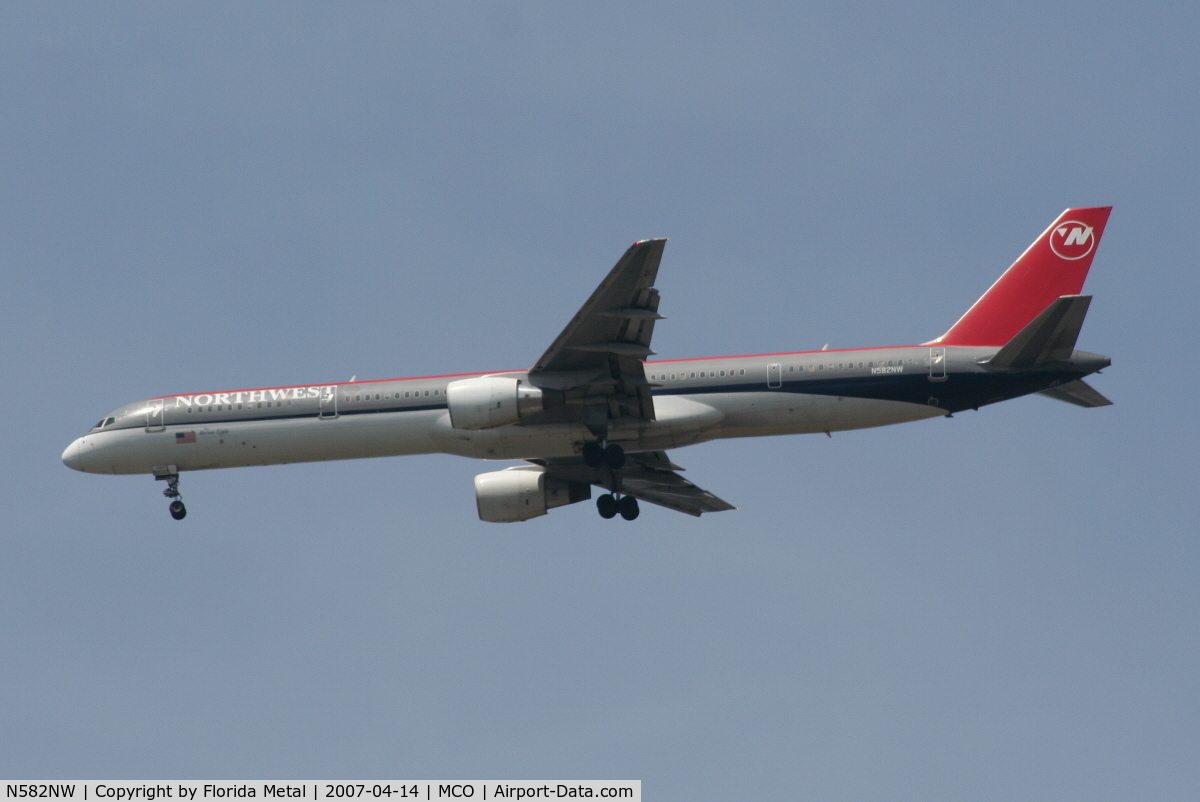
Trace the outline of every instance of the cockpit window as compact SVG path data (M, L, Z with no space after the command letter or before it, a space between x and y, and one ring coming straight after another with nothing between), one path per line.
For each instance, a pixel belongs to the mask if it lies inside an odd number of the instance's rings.
M97 423L93 428L94 429L98 429L103 427L105 423L105 419L103 419Z
M99 429L111 424L115 422L115 417L108 417L110 418L103 419L96 424L92 429Z

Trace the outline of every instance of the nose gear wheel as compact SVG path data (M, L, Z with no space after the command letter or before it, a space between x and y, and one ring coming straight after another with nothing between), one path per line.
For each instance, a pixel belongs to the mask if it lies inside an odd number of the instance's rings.
M187 514L186 508L182 500L179 485L180 478L178 473L159 473L159 469L155 469L155 479L167 482L167 487L163 490L163 495L172 500L169 505L169 513L174 520L182 520ZM175 466L169 466L172 470Z

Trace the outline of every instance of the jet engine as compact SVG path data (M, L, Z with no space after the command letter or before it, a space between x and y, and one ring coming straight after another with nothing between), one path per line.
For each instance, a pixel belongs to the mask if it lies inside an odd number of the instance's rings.
M514 423L520 419L543 409L543 395L541 389L521 380L504 377L480 377L450 382L447 386L447 401L452 426L457 429L476 430L492 428Z
M544 467L528 465L477 475L474 480L479 519L490 522L514 522L526 520L546 514L548 509L590 499L592 490L588 484L546 477Z

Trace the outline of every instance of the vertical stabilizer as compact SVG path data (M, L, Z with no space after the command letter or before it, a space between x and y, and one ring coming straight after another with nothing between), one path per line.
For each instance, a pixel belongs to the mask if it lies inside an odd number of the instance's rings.
M946 334L934 341L946 345L1004 346L1059 297L1079 295L1103 233L1111 207L1066 209Z

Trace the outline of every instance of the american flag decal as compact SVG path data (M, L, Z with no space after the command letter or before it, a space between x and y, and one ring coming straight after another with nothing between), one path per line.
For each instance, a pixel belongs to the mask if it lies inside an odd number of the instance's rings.
M195 431L189 431L187 432L177 432L175 435L176 444L192 443L196 442L196 436Z

